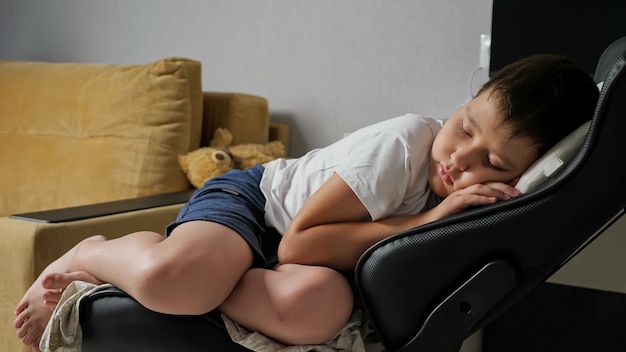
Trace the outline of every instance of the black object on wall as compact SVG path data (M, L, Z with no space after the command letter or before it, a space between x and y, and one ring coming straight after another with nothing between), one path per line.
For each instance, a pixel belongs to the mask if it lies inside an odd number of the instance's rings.
M550 53L566 55L593 76L599 58L605 48L617 39L626 35L626 0L493 0L490 66L490 72L493 73L518 59L534 54Z

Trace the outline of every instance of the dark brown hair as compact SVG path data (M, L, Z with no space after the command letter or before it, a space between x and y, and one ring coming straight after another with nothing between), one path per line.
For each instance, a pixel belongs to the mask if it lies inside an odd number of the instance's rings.
M535 55L517 61L501 69L481 88L478 94L487 93L493 99L501 114L504 123L513 123L513 134L530 137L536 142L541 155L576 128L592 118L599 94L596 84L591 77L567 58L555 55Z

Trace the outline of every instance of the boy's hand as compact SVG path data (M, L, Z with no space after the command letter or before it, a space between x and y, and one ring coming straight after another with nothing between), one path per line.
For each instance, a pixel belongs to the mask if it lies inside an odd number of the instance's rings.
M483 184L476 184L452 193L441 202L437 207L441 217L457 213L462 211L472 206L476 206L492 204L501 200L506 200L520 195L521 193L510 184L499 182L490 182Z

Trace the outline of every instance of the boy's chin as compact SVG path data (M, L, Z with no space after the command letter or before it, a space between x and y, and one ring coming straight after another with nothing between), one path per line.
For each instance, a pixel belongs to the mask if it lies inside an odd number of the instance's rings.
M445 198L449 196L451 194L448 192L440 192L434 191L434 192L437 196L441 198Z
M429 185L431 189L437 196L441 198L445 198L450 195L450 192L442 185L433 184L433 183L430 179L429 181Z

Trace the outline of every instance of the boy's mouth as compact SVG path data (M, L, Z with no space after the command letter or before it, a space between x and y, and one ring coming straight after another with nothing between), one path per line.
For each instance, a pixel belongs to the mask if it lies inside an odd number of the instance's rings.
M440 166L439 174L444 183L449 185L453 185L453 182L450 176L445 169L445 168L441 163Z

